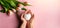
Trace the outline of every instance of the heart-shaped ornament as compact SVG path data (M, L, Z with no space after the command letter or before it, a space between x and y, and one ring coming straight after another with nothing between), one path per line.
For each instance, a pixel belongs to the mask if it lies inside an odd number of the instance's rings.
M31 14L25 14L24 17L26 20L30 20L31 16Z

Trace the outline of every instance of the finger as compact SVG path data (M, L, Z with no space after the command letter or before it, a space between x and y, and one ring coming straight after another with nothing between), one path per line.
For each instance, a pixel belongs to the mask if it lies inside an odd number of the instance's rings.
M33 22L34 18L34 13L29 21L30 21L31 24Z
M24 21L26 21L24 17L24 14L21 15L21 20Z
M31 10L28 10L24 13L27 14L31 14L32 17L32 13Z
M33 13L31 19L33 19L34 18L34 14Z
M30 12L32 10L26 10L25 13L26 14Z
M23 17L23 13L21 16L22 21L24 18Z

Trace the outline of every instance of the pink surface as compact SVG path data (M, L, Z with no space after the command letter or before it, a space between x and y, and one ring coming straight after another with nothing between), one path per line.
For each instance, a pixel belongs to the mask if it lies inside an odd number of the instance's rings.
M34 24L34 28L60 28L60 0L20 0L23 1L27 1L31 3L33 5L25 8L27 8L32 10L32 11L35 15L34 22L35 20ZM5 15L7 14L1 13L0 14L0 28L17 28L18 26L18 21L15 15L16 14L14 14L10 16Z

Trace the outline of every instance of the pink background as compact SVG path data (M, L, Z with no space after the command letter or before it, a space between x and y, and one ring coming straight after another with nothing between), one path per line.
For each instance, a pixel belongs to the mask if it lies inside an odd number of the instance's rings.
M60 28L60 0L20 0L23 1L27 1L31 3L33 5L25 8L31 9L34 14L35 14L34 23L34 28ZM6 14L2 13L0 13L0 28L17 28L18 26L18 21L15 15L15 14L10 15L12 16L7 16Z

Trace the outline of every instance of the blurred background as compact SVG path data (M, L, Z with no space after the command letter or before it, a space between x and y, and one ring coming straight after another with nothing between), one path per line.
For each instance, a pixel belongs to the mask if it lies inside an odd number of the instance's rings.
M27 6L26 8L31 10L35 15L34 22L34 26L32 27L37 28L60 28L60 0L18 0L23 2L26 1L30 3L31 3L32 6ZM18 26L18 21L15 14L13 14L10 16L8 16L4 13L0 13L0 28L17 28ZM1 7L0 6L0 8L1 8Z

